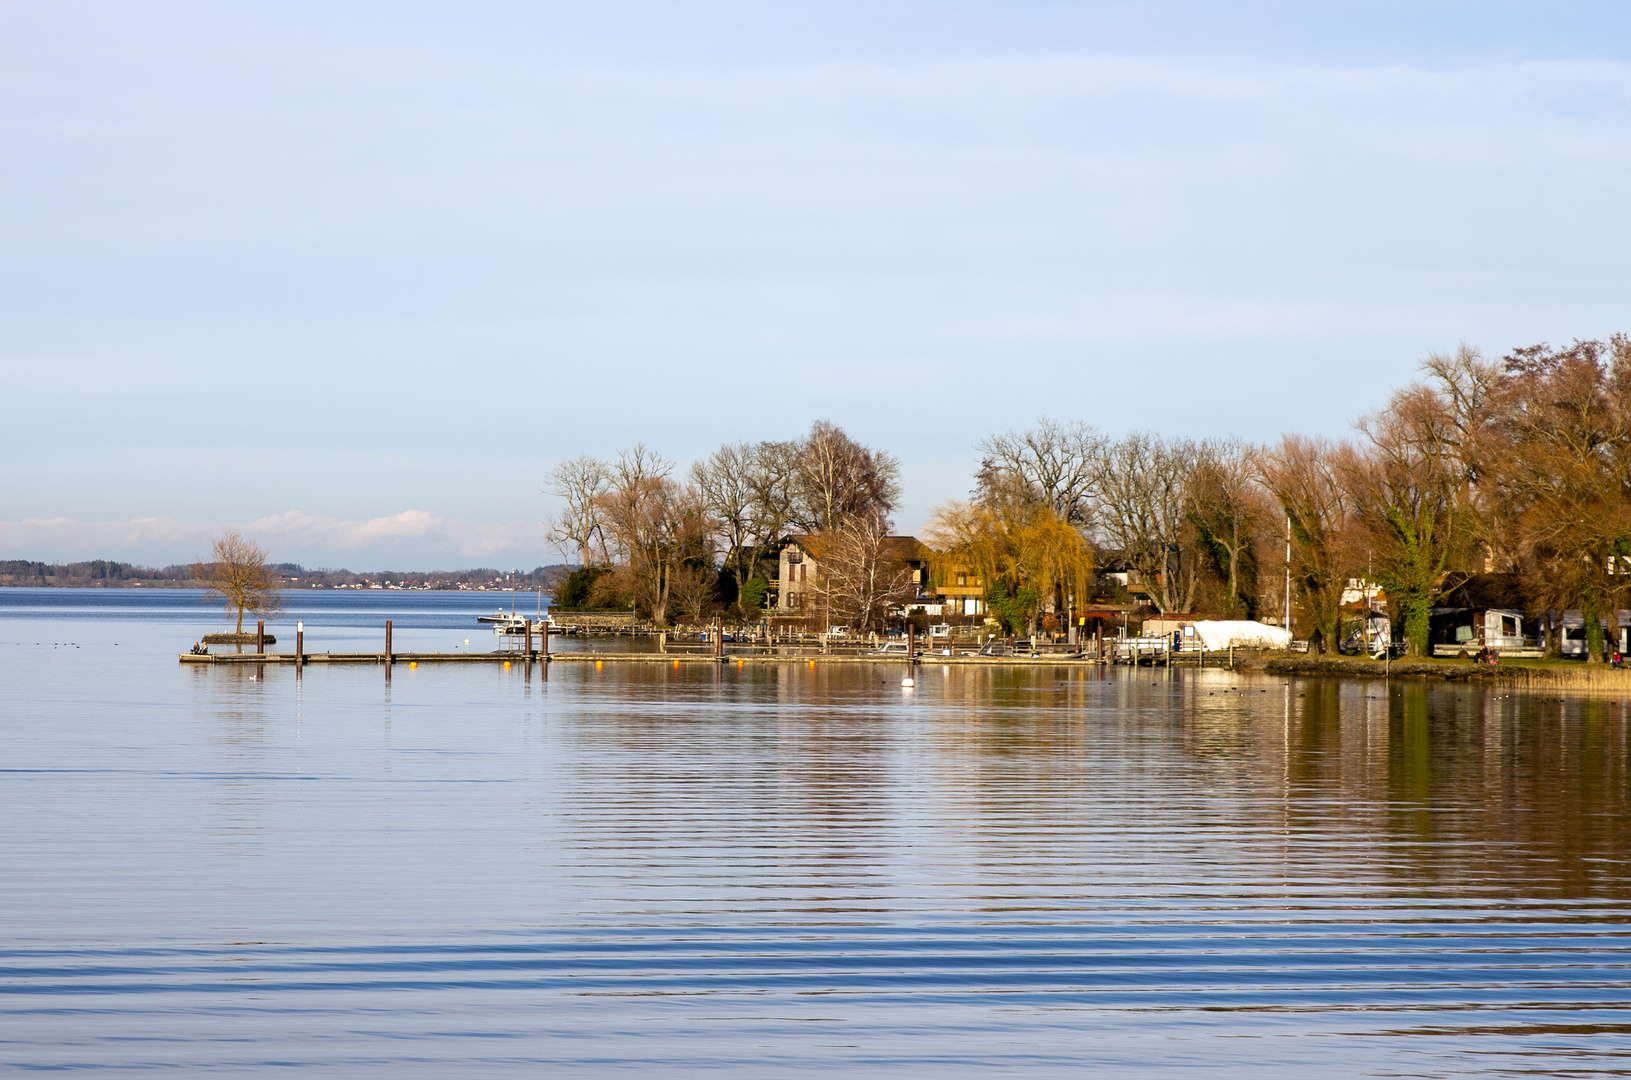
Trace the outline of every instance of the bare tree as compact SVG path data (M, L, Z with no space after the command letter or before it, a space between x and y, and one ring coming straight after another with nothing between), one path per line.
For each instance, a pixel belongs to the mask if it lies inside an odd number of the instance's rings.
M764 539L758 532L762 513L755 473L759 466L758 448L745 443L723 445L703 460L693 463L690 469L691 482L700 495L723 539L738 587L747 580L755 549Z
M584 455L557 464L546 477L545 491L563 500L565 505L558 517L550 523L550 537L561 549L564 557L570 558L570 548L576 547L584 567L608 561L601 510L601 498L606 492L610 477L608 464L595 457ZM600 558L595 557L598 545Z
M1152 435L1137 433L1103 447L1095 474L1097 524L1108 546L1117 551L1138 575L1154 603L1162 612L1187 610L1193 602L1197 579L1194 553L1182 545L1191 480L1200 453L1196 444L1186 440L1166 441Z
M798 445L794 442L766 441L755 445L747 478L753 493L752 519L749 530L762 547L775 544L781 538L795 517L797 500L796 484L798 473Z
M1431 386L1418 385L1394 394L1388 408L1361 419L1356 425L1367 441L1362 449L1342 447L1333 455L1333 465L1346 492L1357 539L1365 545L1366 564L1402 617L1405 639L1416 654L1428 652L1431 609L1443 591L1445 570L1457 542L1457 486L1463 482L1461 463L1441 434L1452 429L1445 400Z
M609 486L598 502L616 565L618 584L660 623L667 621L671 592L678 572L684 567L712 571L714 554L710 542L716 528L702 495L695 487L679 484L670 477L674 463L641 445L622 453L611 468Z
M1258 602L1256 587L1248 587L1247 576L1255 586L1255 573L1246 576L1242 570L1256 568L1252 557L1256 536L1273 514L1253 480L1254 466L1244 446L1235 440L1202 443L1195 469L1189 484L1187 518L1195 528L1197 549L1210 555L1224 578L1226 613L1255 618Z
M717 603L716 577L698 566L681 564L672 571L669 595L671 603L691 625L701 624Z
M1588 659L1599 660L1606 652L1601 625L1631 593L1631 387L1631 338L1616 334L1608 342L1580 341L1557 351L1541 345L1514 351L1505 362L1504 395L1496 424L1504 451L1492 462L1502 513L1515 520L1531 593L1545 607L1576 607L1583 615Z
M213 541L210 561L194 564L194 576L205 588L204 600L221 599L228 613L237 609L236 634L243 634L244 613L249 610L265 617L282 613L279 575L266 566L266 554L259 545L235 531L227 531Z
M1302 598L1322 651L1336 647L1341 596L1351 567L1349 544L1349 497L1336 468L1340 450L1327 440L1287 435L1278 446L1257 452L1256 462L1259 481L1272 494L1289 519L1293 545L1293 588Z
M647 449L643 443L621 453L616 463L608 468L607 488L595 501L607 540L608 552L624 590L645 606L659 623L666 621L673 514L671 506L677 486L668 478L674 463Z
M794 522L812 533L829 532L850 517L889 515L899 497L899 464L891 455L855 444L840 428L823 420L814 423L809 434L797 444L794 459Z
M1091 504L1095 491L1097 468L1107 440L1091 426L1081 422L1064 425L1043 417L1032 430L985 437L977 446L983 460L977 476L976 501L984 503L1020 492L1029 500L1048 506L1057 518L1084 530L1091 522Z
M882 624L890 608L901 604L914 594L911 573L900 552L901 539L889 537L889 522L880 514L846 516L838 528L829 533L825 555L820 561L819 592L831 618L857 629L873 629Z

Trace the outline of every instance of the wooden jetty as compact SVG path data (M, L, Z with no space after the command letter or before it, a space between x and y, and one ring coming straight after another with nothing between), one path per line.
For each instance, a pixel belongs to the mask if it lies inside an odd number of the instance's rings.
M350 664L394 665L435 663L652 664L672 666L788 664L810 666L840 664L901 665L909 663L917 665L1032 666L1097 666L1102 661L1083 656L997 656L920 654L910 659L904 655L874 656L847 654L776 655L737 653L712 654L659 652L578 652L528 653L513 651L480 652L374 653L261 653L179 654L180 663L198 665L233 665L300 664L304 666Z
M948 656L948 650L918 649L916 633L909 633L905 649L897 653L807 651L806 646L771 642L728 643L718 624L703 649L671 648L660 634L658 652L551 652L546 633L535 636L529 623L523 647L492 651L396 652L392 645L392 622L385 621L383 652L305 652L303 621L296 624L294 652L268 653L264 646L273 640L258 623L255 635L243 635L257 644L254 652L216 653L205 651L180 654L179 662L190 665L295 665L297 669L312 665L356 664L392 666L427 663L544 664L657 664L670 666L790 664L808 666L836 664L978 666L1095 666L1115 662L1116 657L1077 652L1026 653L1008 648L999 653L967 652Z

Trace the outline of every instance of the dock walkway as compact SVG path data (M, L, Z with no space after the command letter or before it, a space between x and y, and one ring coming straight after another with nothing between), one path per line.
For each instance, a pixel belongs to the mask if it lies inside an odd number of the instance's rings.
M831 664L900 664L1068 666L1098 665L1102 662L1093 657L1048 655L1038 656L919 655L909 661L904 655L874 656L819 654L795 655L673 653L591 652L528 653L513 650L489 652L395 652L390 656L394 664L440 663L661 664L673 666L734 664L738 666L774 664L826 665ZM386 664L386 653L306 653L301 657L294 653L225 653L221 654L179 654L180 663L202 665L222 664L239 665L294 664L301 658L306 666L336 664Z

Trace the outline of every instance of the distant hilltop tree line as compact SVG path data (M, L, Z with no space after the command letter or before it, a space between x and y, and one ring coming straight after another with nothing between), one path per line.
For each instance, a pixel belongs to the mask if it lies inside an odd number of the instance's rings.
M552 582L564 577L569 568L563 565L541 566L525 571L505 571L489 568L448 571L385 571L362 573L341 569L307 569L296 563L266 563L266 570L278 576L280 588L347 588L508 589L514 584L523 589L536 589L541 581L547 592ZM23 560L0 560L0 586L45 587L201 587L196 568L214 560L156 568L109 560L57 563Z
M1591 658L1606 657L1602 620L1631 602L1631 339L1619 334L1557 348L1536 344L1491 361L1470 347L1426 359L1420 378L1356 423L1354 438L1337 440L1289 434L1266 446L1135 433L1112 439L1085 423L1042 421L1032 429L982 438L969 498L937 507L925 532L936 582L955 574L983 582L987 610L1009 629L1030 629L1104 591L1107 570L1160 610L1250 619L1284 617L1289 599L1296 630L1323 652L1336 648L1343 593L1354 577L1379 583L1411 651L1426 653L1430 611L1455 583L1477 573L1509 574L1537 612L1581 611ZM564 505L551 525L555 542L581 563L556 598L574 605L632 606L657 619L758 615L783 537L794 532L851 540L884 534L900 494L896 458L856 443L832 424L818 423L800 440L727 444L685 469L640 444L610 460L581 456L554 467L544 488Z
M192 566L180 564L157 568L106 560L95 560L67 563L49 563L26 560L0 560L0 585L10 586L119 587L134 585L151 585L163 587L183 587L193 583Z

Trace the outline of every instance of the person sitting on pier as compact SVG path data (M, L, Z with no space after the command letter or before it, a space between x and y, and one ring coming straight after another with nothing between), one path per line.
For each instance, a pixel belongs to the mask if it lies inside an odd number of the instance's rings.
M208 648L200 642L195 641L191 651L191 655L208 655Z

